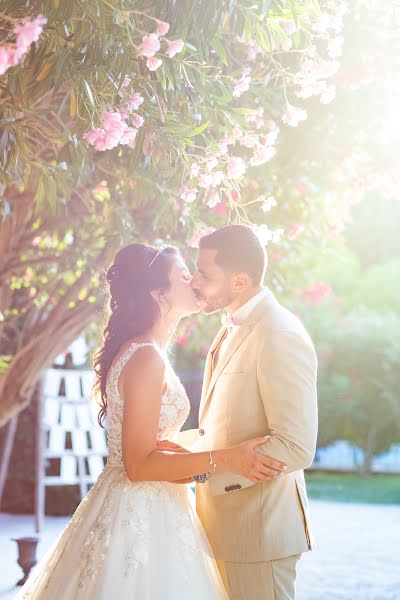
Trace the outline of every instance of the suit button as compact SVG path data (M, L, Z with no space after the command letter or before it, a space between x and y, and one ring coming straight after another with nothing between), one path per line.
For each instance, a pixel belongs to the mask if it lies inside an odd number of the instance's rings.
M206 431L202 428L199 429L199 434L200 436L204 436L205 432Z

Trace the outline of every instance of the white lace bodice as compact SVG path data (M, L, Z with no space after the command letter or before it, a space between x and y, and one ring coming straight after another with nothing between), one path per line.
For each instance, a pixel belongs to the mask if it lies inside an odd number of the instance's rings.
M190 410L190 404L183 386L174 371L165 352L152 343L132 343L129 347L112 366L108 374L106 386L107 390L107 433L109 453L107 463L109 465L122 465L122 433L123 401L118 390L118 381L123 368L136 350L145 346L152 346L161 354L166 366L166 376L167 390L162 399L159 423L159 439L166 439L173 440L186 420Z

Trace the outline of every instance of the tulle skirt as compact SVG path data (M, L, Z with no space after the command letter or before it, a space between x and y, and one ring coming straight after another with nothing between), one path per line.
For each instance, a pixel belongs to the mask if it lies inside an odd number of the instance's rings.
M194 508L194 495L188 486L163 482L132 482L126 477L123 467L107 465L96 483L78 507L67 527L40 563L14 600L129 600L228 600L206 537Z

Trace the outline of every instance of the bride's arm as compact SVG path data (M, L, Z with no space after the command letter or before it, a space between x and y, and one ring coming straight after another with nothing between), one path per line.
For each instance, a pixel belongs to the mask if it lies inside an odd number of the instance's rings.
M164 389L164 377L165 365L159 353L153 347L147 346L135 352L122 371L119 384L121 395L124 400L124 410L122 428L122 453L126 475L133 481L175 481L188 479L194 475L212 470L209 452L185 453L171 453L157 450L156 446L162 397ZM217 466L217 471L231 471L241 473L255 481L259 481L271 477L271 470L264 465L265 459L254 449L266 440L263 437L227 449L212 451L212 457Z

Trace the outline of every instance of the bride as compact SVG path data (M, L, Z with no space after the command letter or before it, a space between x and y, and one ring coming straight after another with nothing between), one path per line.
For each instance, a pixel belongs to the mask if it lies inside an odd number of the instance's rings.
M189 400L167 357L166 350L180 318L199 311L199 304L190 286L191 276L178 251L171 246L160 251L141 244L130 244L118 252L106 275L109 288L111 313L104 331L104 339L94 358L96 384L101 399L100 422L106 417L109 453L104 471L77 509L69 524L18 594L18 599L108 600L112 598L150 600L221 600L227 597L204 532L193 507L193 493L186 484L205 480L211 473L226 470L238 473L255 481L268 478L263 465L263 456L254 450L265 438L258 438L227 449L191 453L173 442L189 414Z

